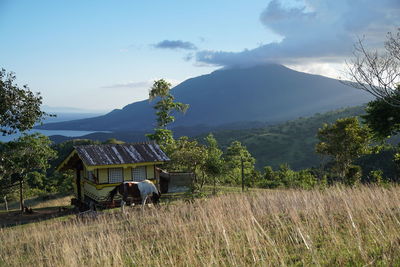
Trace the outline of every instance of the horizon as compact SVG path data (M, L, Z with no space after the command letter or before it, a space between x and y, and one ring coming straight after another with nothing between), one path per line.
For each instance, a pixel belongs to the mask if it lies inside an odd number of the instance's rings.
M149 3L121 1L117 4L105 1L90 2L72 1L16 1L2 0L0 4L0 33L6 37L0 44L0 60L7 71L15 72L18 85L27 84L33 92L41 92L44 106L107 112L147 98L148 90L156 79L164 78L175 86L187 79L210 73L221 68L236 66L251 66L269 63L277 63L298 71L335 78L342 76L346 60L350 60L354 43L361 37L371 49L382 50L387 31L394 31L400 24L400 3L393 0L384 0L377 3L371 0L334 3L330 1L302 0L279 0L265 1L257 0L250 3L232 3L226 0L215 2L209 0L198 3L183 3L176 1Z

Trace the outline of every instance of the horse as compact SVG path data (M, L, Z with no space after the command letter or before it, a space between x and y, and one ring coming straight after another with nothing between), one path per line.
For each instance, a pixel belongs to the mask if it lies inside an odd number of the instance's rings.
M117 186L112 190L108 193L108 198L112 203L115 195L118 193L122 196L121 208L123 212L125 203L133 204L131 202L135 203L135 200L140 200L142 205L142 211L148 198L150 197L152 203L158 205L161 194L154 184L148 180L144 180L140 182L124 182Z

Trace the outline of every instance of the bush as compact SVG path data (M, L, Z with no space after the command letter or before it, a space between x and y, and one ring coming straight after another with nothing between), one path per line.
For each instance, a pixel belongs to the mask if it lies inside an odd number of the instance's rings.
M383 180L383 171L381 170L373 170L372 172L371 170L368 176L368 179L369 183L380 184L382 184Z
M291 170L287 164L282 164L277 171L273 171L273 169L269 166L264 167L264 175L262 180L257 183L258 187L271 188L276 188L280 187L287 188L295 188L310 189L320 184L320 182L314 174L309 169L298 171L298 172Z
M362 174L362 170L360 166L356 165L351 165L348 169L345 176L344 183L345 184L351 186L358 184L361 180Z

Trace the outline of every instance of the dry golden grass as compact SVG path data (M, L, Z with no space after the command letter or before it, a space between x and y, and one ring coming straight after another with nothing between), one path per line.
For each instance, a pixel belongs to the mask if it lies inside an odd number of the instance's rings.
M25 200L25 205L34 209L47 207L64 206L69 206L71 202L72 195L52 195L50 199L44 201L41 197L37 197ZM10 210L18 210L20 205L18 201L12 201L8 203L8 206ZM0 204L0 212L5 211L5 207L4 202Z
M0 229L0 265L11 266L27 265L32 266L281 266L288 265L339 266L370 265L393 266L400 265L400 187L396 186L389 188L378 187L342 188L331 188L319 191L285 190L265 191L241 194L239 193L198 200L193 203L176 203L156 209L147 208L143 214L134 208L126 217L119 212L101 214L95 219L72 219L64 221L51 221L20 227Z

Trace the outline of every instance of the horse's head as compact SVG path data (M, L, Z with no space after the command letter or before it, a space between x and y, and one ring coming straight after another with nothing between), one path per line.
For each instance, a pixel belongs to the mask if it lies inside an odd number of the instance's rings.
M151 199L152 199L153 204L159 204L160 200L159 200L161 196L161 193L158 191L157 193L153 192L152 195Z

